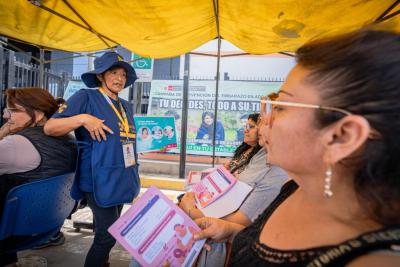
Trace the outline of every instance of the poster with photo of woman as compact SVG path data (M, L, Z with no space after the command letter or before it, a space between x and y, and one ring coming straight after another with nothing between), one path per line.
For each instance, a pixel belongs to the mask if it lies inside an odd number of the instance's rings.
M177 147L177 141L176 137L175 118L172 116L164 116L160 117L152 116L135 116L134 121L136 129L138 129L137 134L138 134L137 139L136 148L138 153L148 152L155 151L159 151L165 149L173 148Z

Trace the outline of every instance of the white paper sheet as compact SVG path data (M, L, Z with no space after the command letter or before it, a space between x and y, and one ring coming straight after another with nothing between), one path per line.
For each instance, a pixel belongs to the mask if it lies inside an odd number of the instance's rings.
M230 189L222 196L214 202L204 208L200 208L204 215L208 217L212 217L219 218L223 217L237 210L241 205L253 188L247 184L238 180L232 188Z

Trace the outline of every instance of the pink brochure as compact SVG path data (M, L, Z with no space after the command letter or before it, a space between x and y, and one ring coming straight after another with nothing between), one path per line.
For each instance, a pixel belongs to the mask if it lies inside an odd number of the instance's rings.
M212 171L189 171L186 182L187 185L191 185L199 182L207 176Z
M171 201L159 190L155 187L150 187L141 198L136 201L129 210L120 217L108 230L125 249L143 266L160 266L169 264L169 266L191 266L200 252L206 240L202 240L195 242L192 235L200 229L180 208Z
M221 166L209 174L200 181L192 186L191 191L194 192L198 205L203 208L207 206L216 200L229 190L230 190L237 180L233 175L222 166Z

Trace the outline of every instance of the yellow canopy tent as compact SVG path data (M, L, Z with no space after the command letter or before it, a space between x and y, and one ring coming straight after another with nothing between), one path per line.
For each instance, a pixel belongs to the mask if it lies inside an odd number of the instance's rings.
M284 51L293 51L311 38L335 34L350 31L375 21L392 6L395 8L385 15L398 14L399 1L389 0L263 0L244 1L240 0L150 0L144 1L120 0L0 0L0 35L45 47L75 52L100 50L120 44L131 51L146 57L159 58L176 56L187 52L218 36L214 2L219 7L219 35L248 53L263 54ZM387 26L400 31L400 17L394 17L388 20Z
M215 101L218 101L219 62L221 37L247 52L254 54L265 54L286 51L294 51L309 39L352 31L362 26L386 20L385 27L400 31L399 5L400 0L247 0L113 0L0 0L0 35L48 48L77 52L100 50L120 45L144 57L159 58L177 56L188 52L212 39L218 38L218 57ZM181 146L180 177L184 177L185 167L186 128L188 89L188 56L186 54L182 116ZM213 140L213 164L215 156L215 140ZM39 60L43 68L43 57ZM217 107L214 114L217 116Z

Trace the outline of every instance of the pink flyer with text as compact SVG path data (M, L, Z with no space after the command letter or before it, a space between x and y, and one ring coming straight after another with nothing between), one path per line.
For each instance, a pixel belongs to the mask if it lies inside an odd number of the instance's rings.
M204 208L216 200L229 190L230 190L237 180L233 175L222 166L210 173L199 182L194 184L191 189L194 193L197 201L200 206Z
M118 219L108 230L125 249L144 267L151 266L163 266L167 265L172 267L179 266L186 266L190 267L196 259L204 244L205 240L194 242L193 237L194 233L201 230L184 212L155 187L150 187L141 198L136 201L129 210Z

